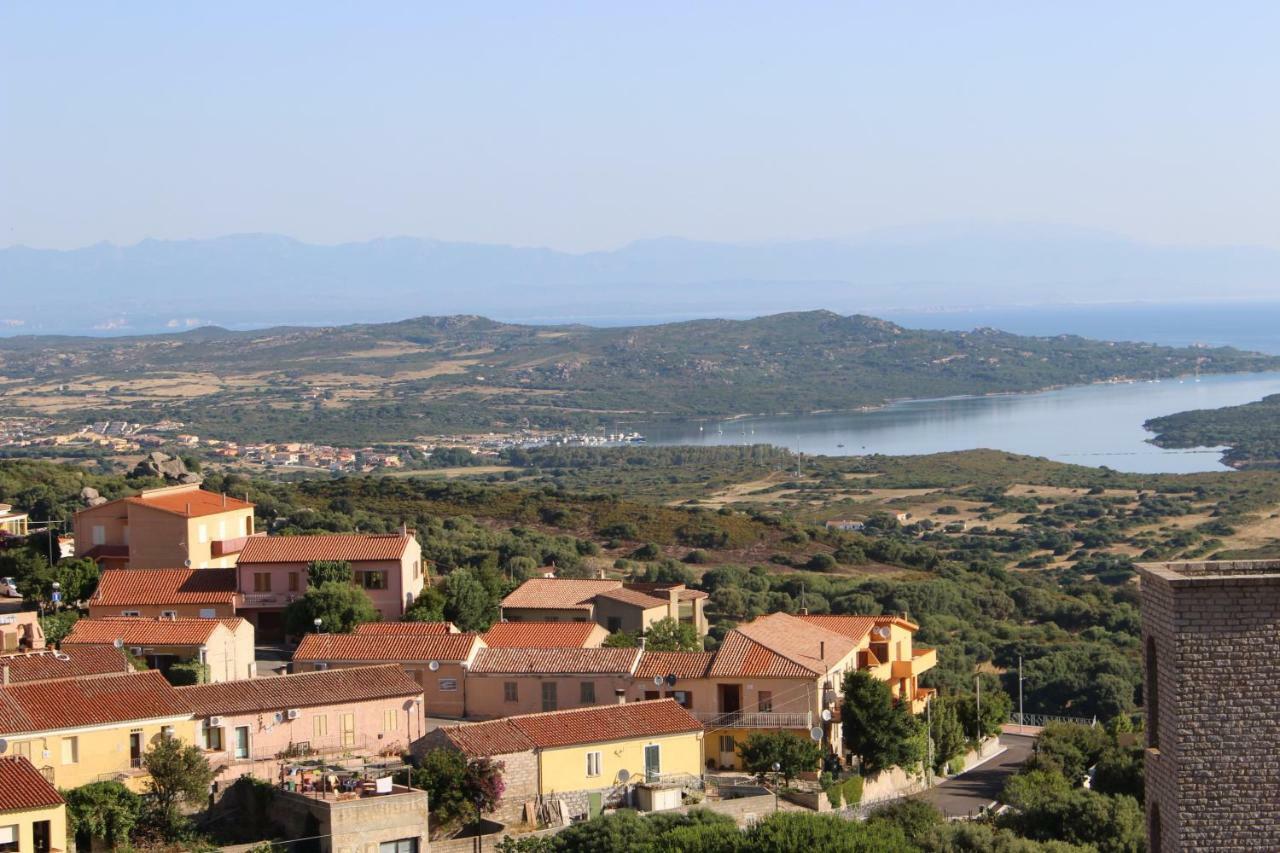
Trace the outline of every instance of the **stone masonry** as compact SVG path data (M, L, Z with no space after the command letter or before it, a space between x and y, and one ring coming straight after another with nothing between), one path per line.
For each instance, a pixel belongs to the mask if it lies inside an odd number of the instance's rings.
M1147 713L1146 794L1149 850L1154 853L1206 850L1225 851L1280 850L1280 561L1145 564L1140 567L1145 674L1144 694Z

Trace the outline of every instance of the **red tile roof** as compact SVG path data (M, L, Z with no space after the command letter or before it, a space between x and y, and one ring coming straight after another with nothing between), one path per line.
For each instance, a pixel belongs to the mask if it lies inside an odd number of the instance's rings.
M362 636L414 635L441 635L453 633L458 633L458 629L450 622L373 622L362 624L356 627L354 634Z
M650 680L654 677L663 677L674 674L678 678L704 678L708 676L708 672L715 655L708 652L655 652L645 651L635 673L637 679Z
M502 622L494 625L482 637L489 648L517 648L534 649L563 648L584 648L593 645L592 635L604 631L594 622Z
M785 613L772 613L737 627L730 634L744 637L760 647L815 675L820 675L845 660L858 646L859 642L845 635L805 621ZM719 655L712 669L713 675L724 675ZM756 659L749 656L743 660L748 663Z
M2 756L0 760L0 812L49 807L61 805L64 801L58 791L31 763L27 758L19 756Z
M634 669L641 650L633 648L612 648L486 649L480 651L470 669L470 673L496 673L587 674L630 674Z
M84 645L63 651L48 650L35 652L0 656L0 667L8 669L8 684L123 673L133 671L122 652L109 645Z
M653 737L703 731L702 723L671 698L517 716L478 724L443 727L442 733L462 751L472 756L495 755L537 748L541 749Z
M146 492L123 500L131 505L148 507L187 517L199 517L237 510L252 509L254 504L225 495L215 493L200 489L193 489L170 492L166 491Z
M93 678L38 682L0 687L0 734L14 734L189 715L186 705L159 671L151 671Z
M102 572L97 591L90 600L90 605L111 606L202 604L232 604L236 601L237 574L235 569L205 569L173 568L169 569L109 569Z
M93 644L112 644L118 637L127 645L190 645L197 646L206 644L221 624L234 632L246 623L242 618L220 619L109 617L96 619L81 619L74 623L70 632L60 645Z
M597 598L609 599L621 603L645 609L669 606L669 600L665 598L658 598L643 591L624 587L604 591L597 594Z
M440 635L381 635L307 634L293 655L293 661L311 661L428 662L433 660L457 662L468 660L479 638L477 634L469 633Z
M871 630L875 626L877 621L875 617L866 616L836 615L798 615L797 618L806 623L838 633L855 640L861 641Z
M709 677L751 677L814 678L819 674L782 656L734 630L728 633L716 653L708 672Z
M318 561L399 561L415 537L408 534L392 533L388 534L333 534L255 537L247 540L238 559L238 565L266 563L308 563Z
M176 690L197 716L247 714L295 708L348 704L381 699L421 697L422 689L397 663L377 666L345 668L183 687Z
M526 581L503 600L503 608L590 610L595 596L609 590L621 588L621 581L547 578L533 578Z

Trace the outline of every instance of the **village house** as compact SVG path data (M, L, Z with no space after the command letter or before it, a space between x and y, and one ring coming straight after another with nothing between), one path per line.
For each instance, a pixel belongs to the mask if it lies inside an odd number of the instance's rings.
M103 503L77 512L74 521L76 556L94 559L104 568L129 568L146 569L184 567L201 569L235 567L237 555L248 537L254 536L253 504L226 495L205 491L196 483L142 491L137 495Z
M306 591L308 566L315 562L347 562L354 572L354 582L368 594L382 619L398 619L422 591L425 580L420 546L412 531L404 530L395 534L332 534L252 538L246 542L238 563L238 588L243 597L243 615L250 619L264 639L278 639L284 636L283 614L286 607Z
M170 568L166 569L108 569L102 572L97 589L88 602L90 619L98 619L113 616L220 619L235 618L240 597L237 588L236 569L202 569Z
M10 504L0 503L0 538L7 536L23 537L28 535L29 529L29 516L26 512L15 510Z
M615 703L625 699L641 654L638 648L551 648L527 649L505 648L495 649L485 648L477 654L466 675L466 716L474 718L490 718Z
M487 722L441 727L415 744L414 753L419 756L434 748L454 749L471 758L488 757L503 763L506 789L497 817L509 821L523 813L527 804L561 800L572 817L598 813L603 806L618 806L628 785L664 782L678 785L699 778L702 770L702 725L691 714L669 699L509 717Z
M113 645L117 640L134 657L145 661L150 668L166 673L173 664L193 661L206 665L208 681L217 682L255 678L254 627L244 619L201 619L110 617L101 619L81 619L74 623L69 633L60 645L63 652L71 652L84 645Z
M487 646L491 649L544 649L567 648L599 648L610 632L594 622L498 622L481 636Z
M354 629L353 634L364 636L380 636L413 635L429 636L460 633L459 629L451 622L443 621L434 622L382 622L362 623Z
M847 519L833 519L825 522L825 528L832 530L836 530L848 532L862 532L865 528L865 523L862 521Z
M877 679L888 682L895 698L909 703L913 712L920 713L932 690L918 687L918 676L936 664L936 651L911 647L916 625L898 617L813 616L773 613L730 630L716 653L645 652L628 695L632 699L672 698L692 712L708 728L706 765L740 770L737 745L757 731L791 731L804 736L817 727L823 731L823 741L833 752L843 752L838 710L845 673L857 669L867 670Z
M51 853L67 849L68 842L65 802L59 791L24 757L0 756L0 851L6 853Z
M461 718L466 712L466 674L484 645L478 635L471 633L448 634L306 634L293 655L294 672L308 672L396 662L423 690L426 715Z
M39 622L39 614L34 611L19 611L10 613L0 614L0 652L36 651L45 648L45 637Z
M0 737L8 741L8 754L26 758L58 788L75 788L93 781L116 780L141 793L147 777L142 767L142 757L162 735L171 735L191 744L196 742L195 725L186 704L158 671L16 684L0 687Z
M0 655L0 686L40 681L47 681L133 673L134 669L122 651L111 646L85 645L66 650L48 650Z
M200 723L200 743L212 765L220 768L222 777L232 779L247 773L270 781L279 777L280 761L315 756L403 754L425 731L422 688L396 664L310 672L244 681L179 687L177 691Z
M681 584L625 583L619 580L591 579L531 578L503 599L501 610L502 619L510 622L533 621L594 621L610 632L642 633L658 620L668 618L693 626L700 637L705 635L709 627L703 610L707 593L689 589Z

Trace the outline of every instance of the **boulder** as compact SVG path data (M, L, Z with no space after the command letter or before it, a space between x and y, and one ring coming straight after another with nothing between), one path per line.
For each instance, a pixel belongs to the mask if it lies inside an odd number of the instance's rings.
M137 477L159 477L171 482L182 483L198 483L202 481L199 475L189 472L181 458L170 456L159 451L149 453L135 468L132 474Z

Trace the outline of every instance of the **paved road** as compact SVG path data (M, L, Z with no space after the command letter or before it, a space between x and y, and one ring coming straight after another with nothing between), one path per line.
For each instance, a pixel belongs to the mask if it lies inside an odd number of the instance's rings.
M1002 790L1006 780L1024 763L1031 753L1034 737L1004 734L1000 738L1001 745L1007 748L1005 752L955 779L945 782L921 795L922 799L931 803L949 817L976 815L980 808L993 802Z

